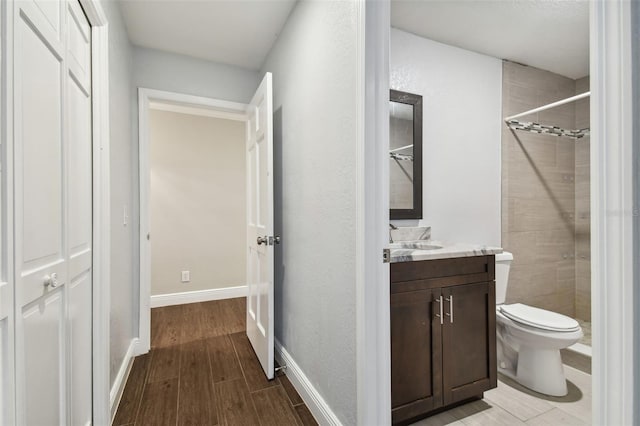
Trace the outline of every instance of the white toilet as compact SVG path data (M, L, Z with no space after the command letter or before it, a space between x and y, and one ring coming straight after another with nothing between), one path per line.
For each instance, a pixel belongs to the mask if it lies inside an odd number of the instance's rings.
M508 283L509 269L514 256L510 253L495 254L497 350L498 371L537 392L553 396L565 396L568 392L561 358L560 350L577 342L583 335L582 330L577 321L567 316L518 303L506 305L505 300Z

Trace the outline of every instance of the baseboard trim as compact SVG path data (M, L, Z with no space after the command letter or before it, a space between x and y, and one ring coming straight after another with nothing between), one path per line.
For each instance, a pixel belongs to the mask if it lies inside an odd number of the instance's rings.
M336 426L341 426L342 424L338 418L301 369L291 356L276 338L275 343L275 357L280 365L286 366L286 373L287 377L301 397L318 423L321 425Z
M167 294L159 295L152 295L150 304L151 308L200 302L215 300L219 300L232 298L243 297L247 296L247 285L240 286L203 290Z
M139 338L134 338L130 343L115 380L110 392L110 401L111 423L113 423L118 406L122 397L127 380L130 373L134 358L136 354L139 341Z

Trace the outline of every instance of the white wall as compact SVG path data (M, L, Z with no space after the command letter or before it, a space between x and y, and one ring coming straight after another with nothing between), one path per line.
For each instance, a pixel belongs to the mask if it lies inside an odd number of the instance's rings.
M276 205L275 229L284 242L276 248L275 321L275 336L290 354L341 421L347 425L355 425L357 416L356 385L356 268L355 259L356 237L356 113L358 100L356 94L357 60L356 2L299 1L261 71L272 71L274 80L274 153Z
M221 64L186 56L139 47L134 47L134 83L136 87L143 87L245 103L250 100L259 83L258 72L234 66Z
M132 339L137 336L137 283L134 275L133 258L134 260L133 241L136 229L132 224L131 208L133 201L132 149L135 149L133 141L133 118L136 102L131 77L133 67L132 58L132 51L118 4L110 1L103 1L102 5L106 13L109 24L110 119L111 219L111 244L110 333L110 378L112 387L122 365L128 362L125 356ZM129 216L129 225L123 225L123 211L125 207Z
M157 295L246 285L246 235L245 122L150 109L149 118L150 154L150 217L151 227L151 295ZM190 270L190 283L181 283L181 270Z
M423 96L423 223L432 226L432 238L445 241L497 245L501 245L501 154L502 64L501 60L432 41L392 28L390 55L391 88ZM410 223L403 221L393 221L397 224Z

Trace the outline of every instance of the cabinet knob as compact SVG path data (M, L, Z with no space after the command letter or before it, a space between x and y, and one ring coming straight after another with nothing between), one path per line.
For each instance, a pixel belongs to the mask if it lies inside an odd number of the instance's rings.
M441 295L436 301L439 305L439 314L436 313L435 316L436 317L440 319L440 322L441 326L444 322L443 317L443 296Z
M447 298L444 299L449 302L449 312L445 314L450 318L450 323L452 323L454 322L453 300L453 295L451 295Z

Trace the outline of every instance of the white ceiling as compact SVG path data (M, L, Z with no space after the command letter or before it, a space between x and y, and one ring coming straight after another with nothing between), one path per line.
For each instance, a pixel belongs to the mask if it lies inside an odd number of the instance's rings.
M297 0L122 0L120 4L130 39L136 45L190 56L216 62L234 65L258 71L284 25Z
M575 79L589 75L589 2L585 0L402 0L392 0L391 13L392 26L429 39L502 59L506 59L554 72Z

